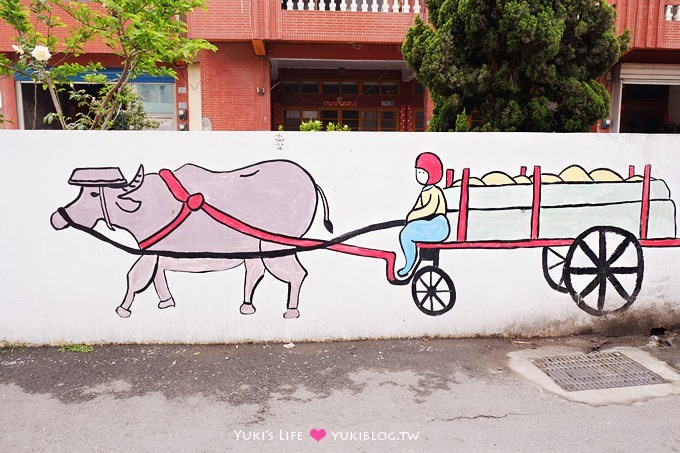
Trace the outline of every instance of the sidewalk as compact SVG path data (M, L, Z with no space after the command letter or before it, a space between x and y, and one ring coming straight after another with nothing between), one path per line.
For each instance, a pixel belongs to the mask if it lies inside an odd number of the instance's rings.
M668 331L664 337L672 346L660 346L644 335L621 337L585 336L551 339L420 339L294 344L194 345L96 345L91 353L61 352L58 347L1 348L0 354L0 451L83 452L226 452L293 451L426 452L588 452L677 451L680 447L680 394L625 405L614 404L597 407L568 400L544 390L510 369L508 353L546 347L587 353L625 346L637 348L680 371L680 338Z

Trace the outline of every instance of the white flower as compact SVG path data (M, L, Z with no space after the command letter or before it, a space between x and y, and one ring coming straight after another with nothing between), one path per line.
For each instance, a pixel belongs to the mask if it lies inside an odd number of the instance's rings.
M20 55L23 55L24 53L24 51L22 47L16 45L12 45L12 49L17 53Z
M45 62L51 58L51 53L50 53L48 48L44 46L40 45L36 45L31 54L37 61L41 62Z

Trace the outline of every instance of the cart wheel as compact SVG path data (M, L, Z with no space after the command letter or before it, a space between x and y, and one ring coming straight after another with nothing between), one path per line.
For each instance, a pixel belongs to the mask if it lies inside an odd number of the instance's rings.
M542 264L544 277L550 287L555 290L562 293L568 293L568 290L564 283L564 265L566 258L567 247L544 247L542 251Z
M428 315L433 316L441 315L452 309L455 303L456 295L454 284L451 279L445 272L438 268L433 266L426 266L417 270L414 275L411 286L413 299L419 310Z
M634 302L641 288L644 266L642 248L634 235L627 231L617 227L599 226L588 229L575 239L568 251L564 266L564 283L570 295L580 308L591 315L598 316L624 311ZM606 290L610 285L610 291Z

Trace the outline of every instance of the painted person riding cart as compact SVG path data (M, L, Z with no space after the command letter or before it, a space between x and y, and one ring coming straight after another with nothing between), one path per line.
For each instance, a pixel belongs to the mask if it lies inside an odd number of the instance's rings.
M407 223L400 233L400 244L405 257L405 266L396 273L401 278L406 278L412 270L417 260L417 243L435 243L445 241L450 233L450 226L446 214L447 210L446 199L442 190L436 184L441 181L443 174L443 166L438 156L432 153L427 152L419 155L416 160L415 167L415 176L418 183L423 186L414 206L408 214L406 219Z

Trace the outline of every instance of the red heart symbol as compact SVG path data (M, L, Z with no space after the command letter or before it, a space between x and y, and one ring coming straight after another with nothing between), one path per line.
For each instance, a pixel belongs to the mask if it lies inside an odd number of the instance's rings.
M316 440L317 442L323 439L326 435L327 434L325 429L312 429L310 432L310 436Z

